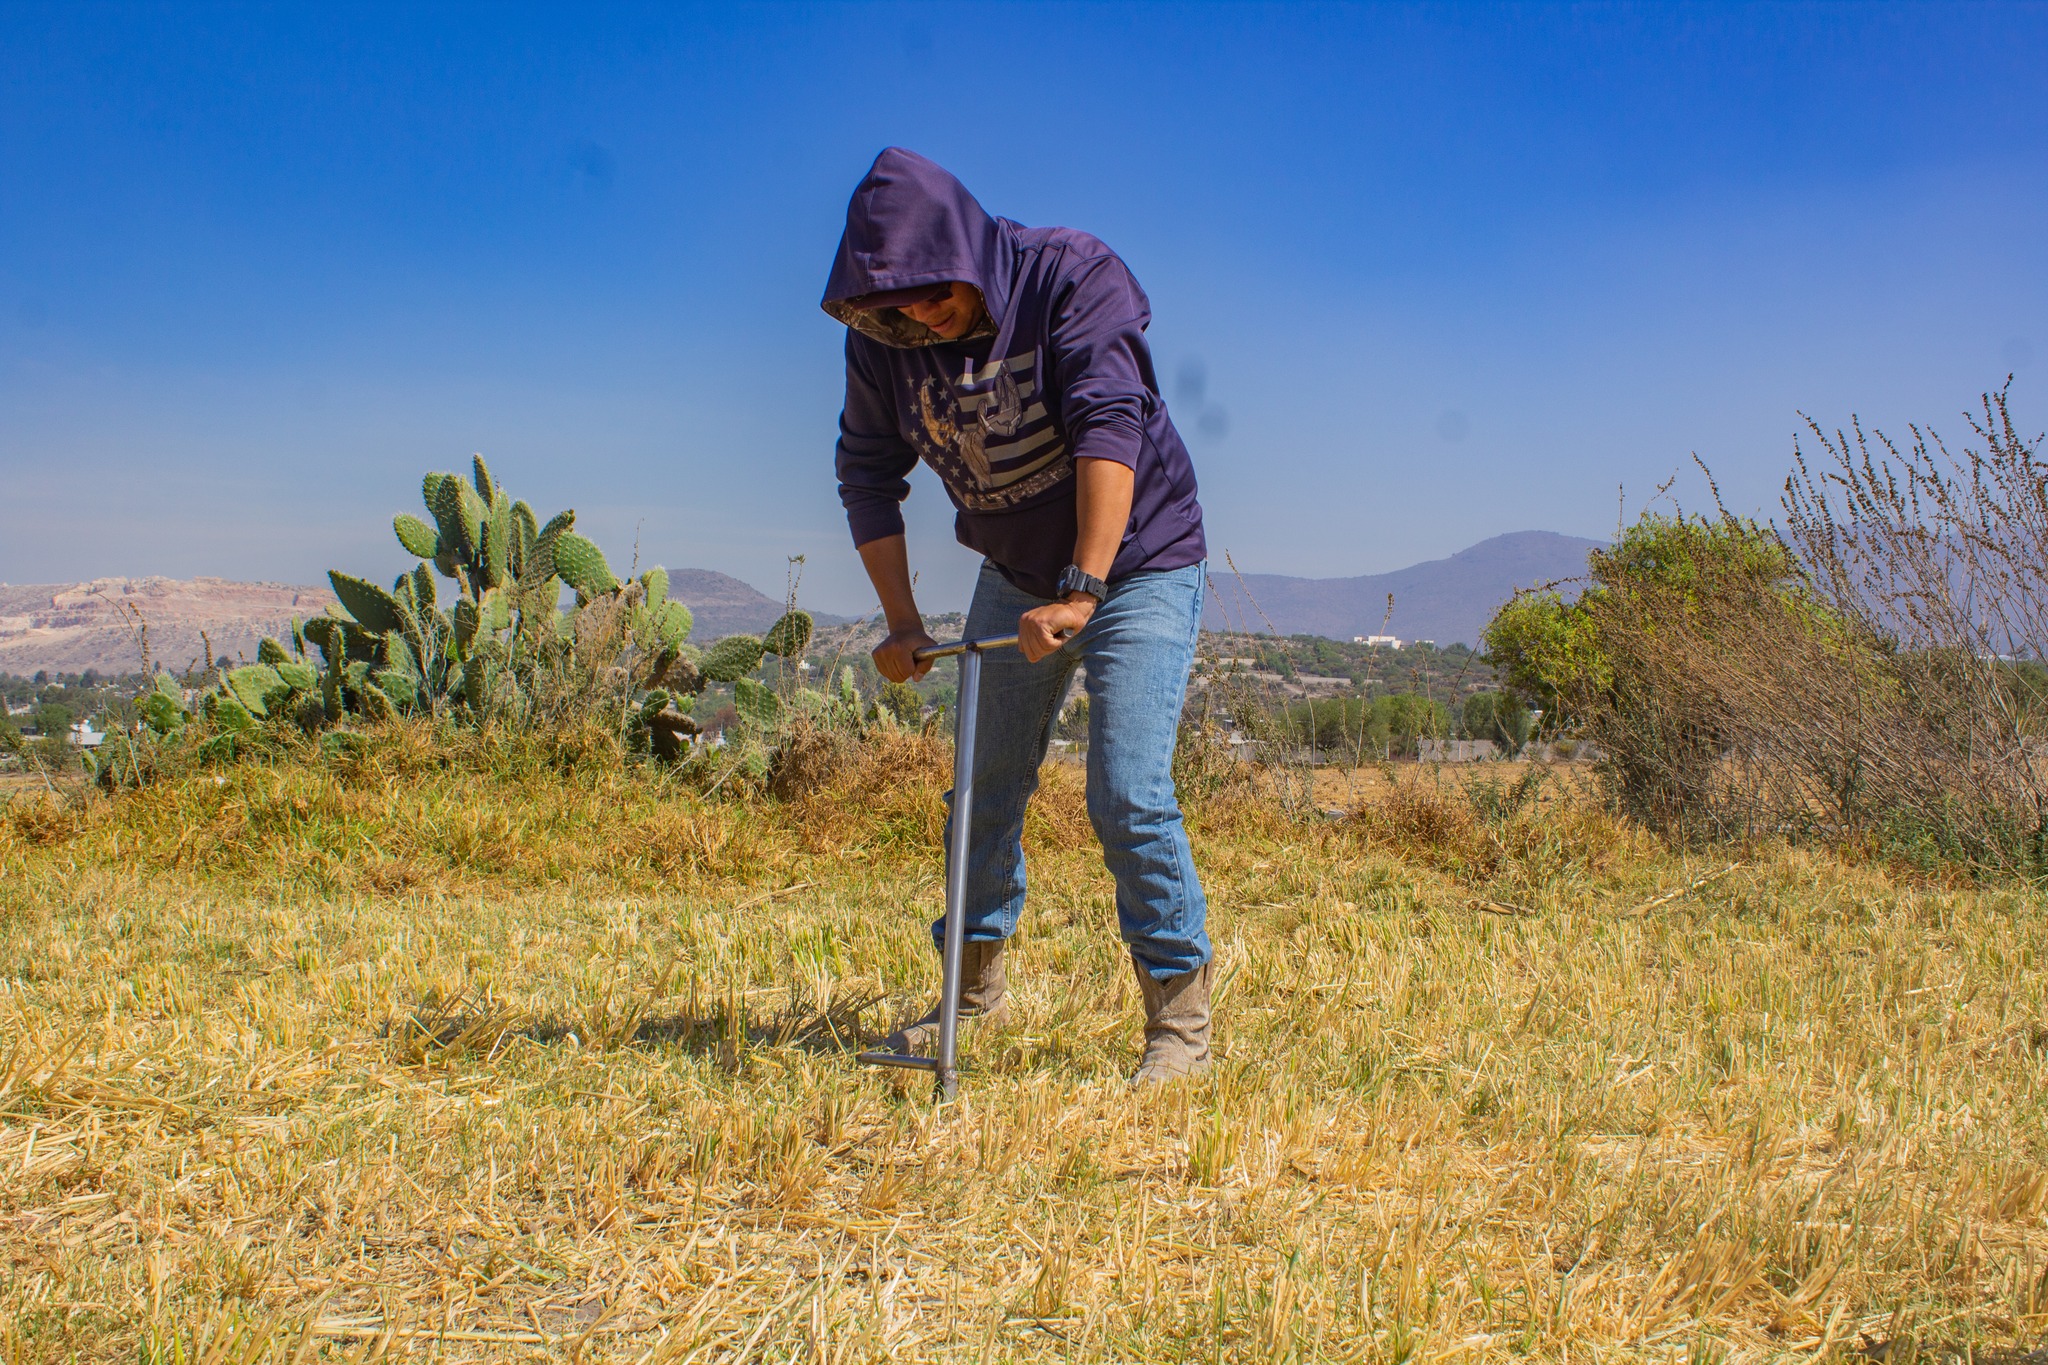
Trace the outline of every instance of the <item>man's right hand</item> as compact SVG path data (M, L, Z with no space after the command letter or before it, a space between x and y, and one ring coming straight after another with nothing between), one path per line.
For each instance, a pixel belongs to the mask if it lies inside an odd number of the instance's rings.
M873 649L872 656L879 673L890 682L899 683L921 678L932 668L929 661L919 661L914 658L915 651L932 645L937 642L919 626L892 631Z

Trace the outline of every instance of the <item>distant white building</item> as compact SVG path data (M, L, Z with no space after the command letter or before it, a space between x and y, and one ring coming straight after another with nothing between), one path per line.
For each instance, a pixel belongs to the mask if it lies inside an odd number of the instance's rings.
M100 747L105 739L105 733L93 730L89 720L81 720L70 726L69 743L75 747L90 749Z
M1353 637L1353 643L1376 647L1386 647L1398 651L1404 647L1404 642L1399 638L1393 635L1383 634L1374 634Z

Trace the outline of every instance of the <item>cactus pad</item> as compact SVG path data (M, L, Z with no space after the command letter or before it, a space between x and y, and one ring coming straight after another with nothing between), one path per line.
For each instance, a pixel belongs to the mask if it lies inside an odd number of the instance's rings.
M770 728L782 717L782 702L775 692L758 681L742 678L735 685L735 708L743 719L760 728Z
M396 708L389 697L375 682L366 681L356 689L364 714L374 720L390 720L396 713Z
M657 606L667 601L669 588L669 576L664 568L657 566L644 573L640 580L645 590L647 605Z
M620 585L597 546L574 532L564 532L556 540L554 546L554 569L572 588L585 597L592 597L615 591Z
M311 692L319 687L320 673L312 665L301 660L286 660L275 665L278 675L286 686L295 691Z
M255 728L256 718L240 701L228 694L217 692L209 695L206 704L207 717L223 730L234 731L247 731Z
M225 690L253 716L262 717L267 714L265 695L283 687L283 682L276 669L266 664L255 664L231 670L223 680Z
M400 605L392 595L373 583L331 570L329 578L336 596L353 619L368 631L379 634L399 629L402 621Z
M301 639L309 641L321 650L331 664L339 658L344 647L338 635L341 623L333 617L316 617L300 626L297 632Z
M169 735L182 728L188 719L180 697L170 695L161 690L155 690L146 695L140 706L142 718L149 728L161 735Z
M763 641L753 636L735 635L720 640L707 651L700 667L703 675L717 682L736 683L759 666L764 650Z
M516 531L511 502L501 491L490 505L484 540L488 586L497 586L511 581L513 574L513 547Z
M380 691L400 710L410 710L417 701L419 681L415 674L392 668L381 670L375 673L372 686Z
M394 518L394 530L403 548L409 553L423 560L432 560L437 556L439 540L437 532L422 519L408 514L401 514Z
M489 516L489 506L467 483L458 479L453 481L453 485L459 492L462 534L466 537L462 546L465 557L473 560L481 553L483 527Z
M467 597L457 599L453 613L453 623L456 642L466 651L478 633L482 619L480 609L475 601Z
M531 507L523 501L515 501L512 506L514 530L511 546L515 576L525 579L531 571L539 533L537 521Z
M558 576L560 572L555 559L555 546L560 537L573 529L575 518L573 508L557 514L539 531L536 541L536 552L526 571L528 578Z
M462 480L453 474L434 474L427 476L424 489L428 507L439 526L439 547L442 554L460 554L462 546Z
M494 633L508 629L511 624L511 613L506 593L494 587L484 593L479 604L481 611L481 626L484 631Z
M812 637L814 626L813 618L806 612L793 610L786 613L772 625L762 641L765 651L793 661L801 658Z
M509 574L509 548L499 536L494 520L487 518L483 524L477 565L478 569L477 579L484 588L493 588L507 581Z
M637 609L633 615L633 630L635 641L643 650L653 653L673 650L681 645L693 623L688 608L680 602L669 601L655 605L651 604Z

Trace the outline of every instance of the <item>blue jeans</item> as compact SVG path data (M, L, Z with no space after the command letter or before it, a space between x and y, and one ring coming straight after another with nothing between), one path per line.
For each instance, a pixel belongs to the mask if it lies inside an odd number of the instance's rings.
M1021 839L1026 809L1076 664L1084 664L1089 713L1086 808L1115 884L1119 929L1131 953L1155 979L1164 981L1199 967L1212 957L1205 926L1207 904L1195 870L1172 778L1172 758L1201 616L1206 568L1200 565L1132 574L1115 582L1087 626L1054 654L1034 664L1011 648L984 654L978 711L965 932L969 941L998 941L1014 933L1025 899L1026 879ZM969 638L1013 633L1021 614L1046 602L1009 584L992 565L983 564L965 629ZM944 919L933 925L934 942L942 942Z

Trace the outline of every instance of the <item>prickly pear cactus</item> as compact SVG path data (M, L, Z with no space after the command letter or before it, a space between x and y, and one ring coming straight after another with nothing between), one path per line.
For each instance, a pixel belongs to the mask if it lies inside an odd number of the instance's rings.
M564 511L543 522L528 504L513 499L479 454L466 474L429 472L419 485L426 517L401 513L391 524L401 546L421 562L386 588L338 571L329 576L341 609L293 628L290 646L270 640L260 650L261 677L225 675L219 693L253 723L277 716L451 714L483 719L524 714L531 685L548 675L547 696L598 694L624 678L637 690L662 683L683 692L700 691L705 681L686 642L693 622L688 607L668 598L668 575L659 567L623 584L593 541L574 533L574 511ZM574 607L562 607L564 584L576 593ZM758 643L741 674L759 663Z

